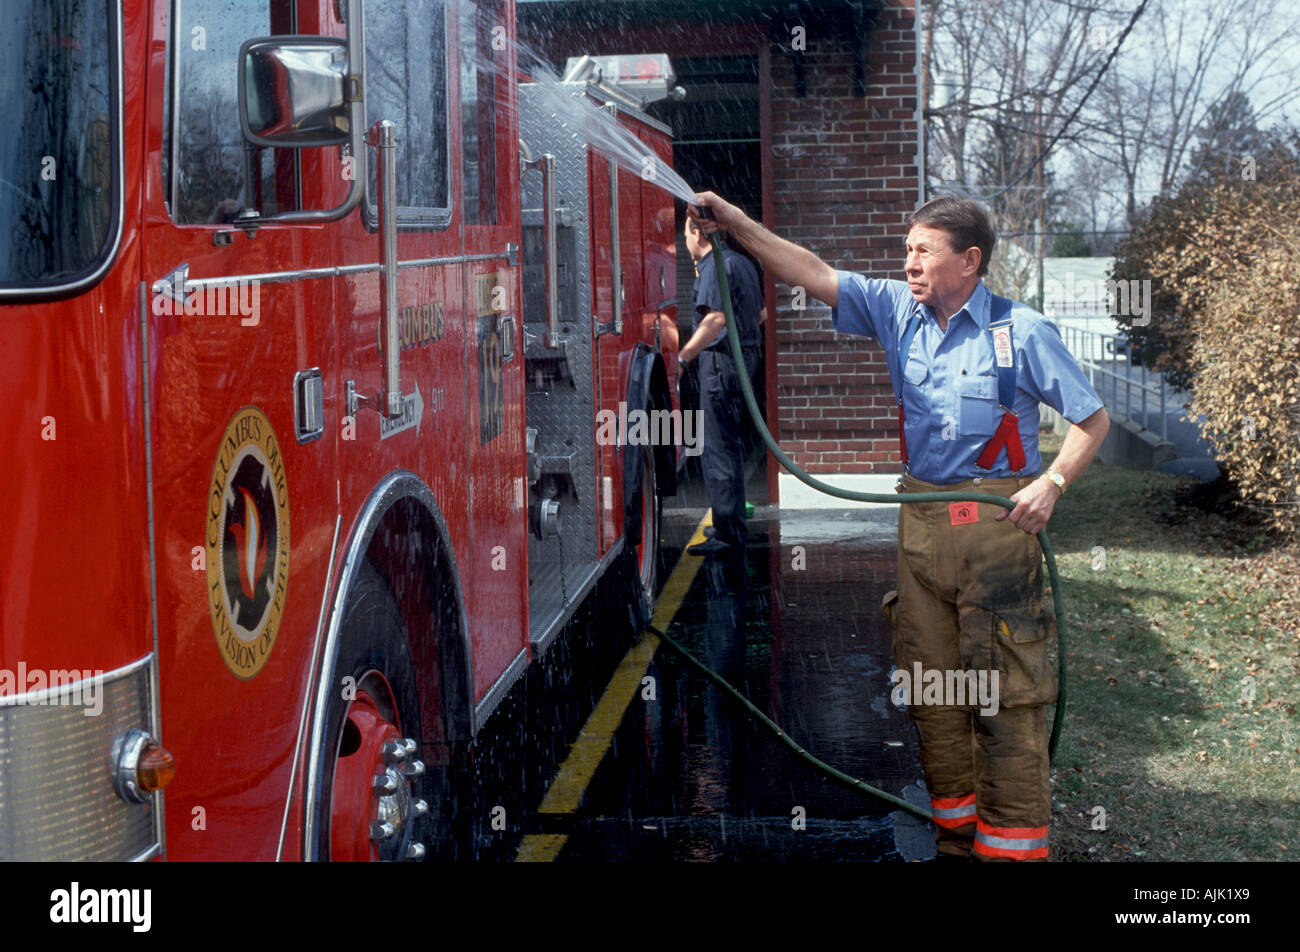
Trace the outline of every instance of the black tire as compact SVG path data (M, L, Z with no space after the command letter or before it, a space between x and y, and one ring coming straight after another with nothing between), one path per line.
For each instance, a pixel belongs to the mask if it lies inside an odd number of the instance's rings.
M317 833L313 861L331 860L331 821L335 777L343 758L356 755L357 731L345 729L349 712L360 690L374 696L379 708L397 726L401 736L415 741L416 749L405 757L407 762L421 759L421 716L417 687L405 626L396 600L382 573L367 559L361 566L345 606L325 722L323 750L329 753L321 757L316 781L319 794L312 809ZM427 843L438 813L438 802L432 798L428 772L408 779L412 802L423 798L431 807L427 816L410 815L408 843ZM405 855L384 858L403 859Z
M655 457L651 447L642 447L643 464L639 502L642 514L641 536L642 542L633 552L632 562L636 585L640 598L640 607L645 623L652 617L657 594L659 553L662 513L662 496L659 490Z

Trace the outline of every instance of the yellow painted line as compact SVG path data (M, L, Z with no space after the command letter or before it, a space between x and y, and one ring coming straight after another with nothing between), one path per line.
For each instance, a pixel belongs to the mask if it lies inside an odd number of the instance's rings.
M515 862L552 862L559 854L567 840L567 835L545 834L528 834L523 839L516 857Z
M646 631L642 637L624 656L589 718L584 725L541 803L537 814L563 815L575 813L595 773L611 745L613 738L640 686L643 677L660 644L660 639ZM685 599L704 558L683 553L657 600L651 624L665 631ZM528 834L523 837L516 858L516 862L550 862L557 857L568 840L566 834ZM711 525L711 509L697 527L687 547L704 540L704 527Z

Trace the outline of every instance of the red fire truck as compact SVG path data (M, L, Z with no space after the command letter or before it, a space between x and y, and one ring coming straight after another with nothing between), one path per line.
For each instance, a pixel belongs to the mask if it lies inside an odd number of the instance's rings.
M5 469L17 480L0 536L0 859L411 859L435 855L454 833L449 797L458 757L530 663L541 658L598 579L619 571L644 609L652 599L661 495L674 491L679 445L617 445L596 437L601 411L674 412L676 365L673 199L641 174L594 151L516 64L514 0L11 0L0 15L0 97L12 126L0 150L0 343L6 356ZM610 115L658 158L671 161L669 132L613 83L585 81L563 89Z

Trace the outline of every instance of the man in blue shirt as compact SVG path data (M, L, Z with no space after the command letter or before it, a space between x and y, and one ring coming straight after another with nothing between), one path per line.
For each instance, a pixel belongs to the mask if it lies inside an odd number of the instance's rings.
M904 469L899 492L974 491L1006 496L1017 504L1011 512L985 504L914 504L901 506L899 524L899 589L886 598L886 612L894 623L895 693L900 689L917 730L942 856L1000 860L1046 860L1050 814L1046 710L1058 690L1046 649L1055 621L1042 607L1041 554L1034 535L1048 523L1057 500L1092 460L1110 425L1107 414L1051 322L1024 305L994 297L983 284L996 238L982 206L969 199L942 196L910 215L904 281L873 279L835 269L806 249L777 237L711 192L696 197L776 278L830 304L835 330L877 338L884 348L899 408ZM1037 439L1040 401L1053 407L1072 423L1054 466L1042 475ZM699 220L706 233L714 222Z

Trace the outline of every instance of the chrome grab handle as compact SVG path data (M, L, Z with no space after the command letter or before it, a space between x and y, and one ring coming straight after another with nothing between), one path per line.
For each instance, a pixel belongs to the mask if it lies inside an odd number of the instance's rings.
M618 165L616 160L610 157L609 162L611 204L610 202L610 222L611 234L610 243L611 265L611 293L613 304L613 333L620 336L623 332L623 278L621 266L620 235L620 207L618 185Z
M533 160L524 162L525 170L539 170L542 176L542 199L545 235L547 324L548 330L544 345L551 350L560 346L558 286L557 274L558 262L558 230L557 201L555 191L556 160L554 155L546 153Z
M388 120L379 120L370 127L367 143L378 151L377 178L379 198L378 219L383 275L380 289L382 336L384 343L381 412L388 418L401 417L403 406L400 378L400 345L398 319L398 261L395 186L395 153L396 145L395 124Z

